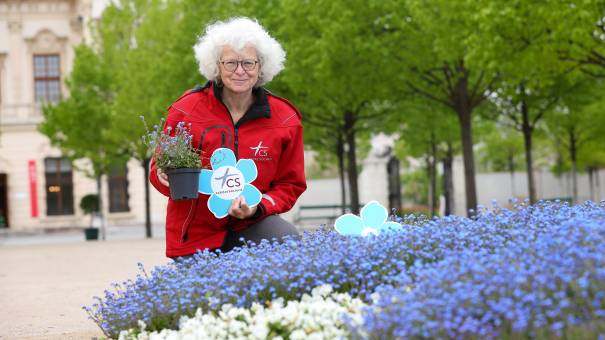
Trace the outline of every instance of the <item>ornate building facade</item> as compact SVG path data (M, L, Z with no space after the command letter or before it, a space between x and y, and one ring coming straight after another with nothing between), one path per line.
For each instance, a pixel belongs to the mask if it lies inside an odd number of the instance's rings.
M43 118L41 111L42 104L55 102L69 95L64 80L69 73L74 59L74 48L88 36L87 23L91 20L92 0L0 0L0 227L21 230L87 226L91 220L78 208L82 196L97 192L95 180L86 176L87 162L83 160L73 163L63 156L37 128ZM131 161L125 169L118 169L102 179L103 210L108 225L144 224L144 178L143 169L137 161ZM164 223L165 198L152 191L152 222Z

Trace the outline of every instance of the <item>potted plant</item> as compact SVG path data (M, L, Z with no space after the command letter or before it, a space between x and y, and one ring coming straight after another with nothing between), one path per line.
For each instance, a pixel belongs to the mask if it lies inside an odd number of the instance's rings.
M99 212L99 199L98 195L94 194L88 194L81 198L80 207L85 214L90 214L91 218L90 226L84 229L85 235L85 240L97 240L99 237L99 228L93 226L94 215Z
M184 122L177 123L176 127L168 126L164 129L160 128L164 121L159 125L155 125L153 130L150 131L143 117L142 118L147 132L143 137L144 142L149 148L157 168L161 170L168 175L168 179L170 186L171 200L177 200L198 199L199 176L201 169L201 163L199 153L191 146L192 136L189 132L190 124L187 127Z

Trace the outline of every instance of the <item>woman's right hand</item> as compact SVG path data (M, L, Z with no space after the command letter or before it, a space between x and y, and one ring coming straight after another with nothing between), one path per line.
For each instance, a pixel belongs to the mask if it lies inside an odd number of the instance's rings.
M156 171L157 171L157 175L160 183L167 187L169 187L169 184L168 177L162 170L158 168Z

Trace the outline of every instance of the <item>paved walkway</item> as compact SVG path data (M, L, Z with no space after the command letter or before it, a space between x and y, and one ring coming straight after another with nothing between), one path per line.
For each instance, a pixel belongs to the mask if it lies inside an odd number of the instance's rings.
M137 263L141 262L148 268L171 261L164 256L164 239L147 239L136 234L141 234L138 229L108 230L107 241L84 242L82 231L77 232L43 235L12 237L3 236L0 240L0 339L92 339L102 337L102 333L95 323L91 321L81 306L93 304L92 296L102 296L105 289L109 289L112 282L120 282L133 277L138 273Z

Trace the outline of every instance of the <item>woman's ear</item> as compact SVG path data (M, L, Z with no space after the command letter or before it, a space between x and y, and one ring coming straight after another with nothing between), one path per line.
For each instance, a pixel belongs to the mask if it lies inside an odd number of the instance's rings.
M260 84L262 79L263 75L262 69L259 69L259 74L258 72L257 80L254 86L256 88L260 87L262 85Z

